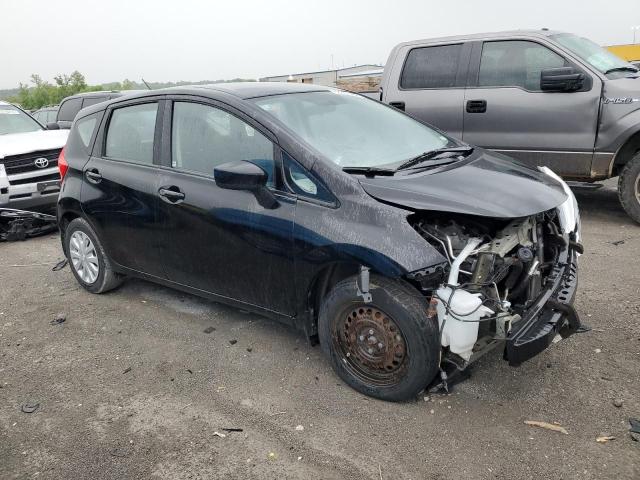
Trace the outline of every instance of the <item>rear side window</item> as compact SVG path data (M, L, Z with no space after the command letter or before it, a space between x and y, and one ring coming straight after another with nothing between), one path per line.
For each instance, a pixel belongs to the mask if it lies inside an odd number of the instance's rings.
M418 48L412 49L409 53L402 72L400 87L406 89L433 88L450 88L456 86L456 75L458 68L462 44L448 45Z
M267 186L273 187L274 159L272 142L248 124L228 112L212 106L195 103L175 102L173 110L172 135L171 139L172 151L172 167L212 175L215 167L228 162L249 161L259 166L267 172L268 176Z
M541 70L569 66L564 58L546 47L534 42L513 40L511 41L503 41L485 42L482 51L478 81L478 85L482 87L494 86L499 87L519 87L531 91L540 91Z
M158 104L154 102L140 105L136 105L119 108L113 111L106 135L105 156L111 158L130 161L145 164L153 164L153 147Z
M81 108L82 100L81 98L71 98L71 99L64 101L60 106L58 113L58 121L73 121L76 115Z

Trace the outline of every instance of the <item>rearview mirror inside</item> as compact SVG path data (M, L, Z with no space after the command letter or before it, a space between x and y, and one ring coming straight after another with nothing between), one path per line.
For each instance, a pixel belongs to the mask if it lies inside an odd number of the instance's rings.
M266 186L268 175L262 168L253 163L246 161L239 161L226 163L214 168L214 178L218 187L233 190L245 190L253 192L261 206L268 209L272 209L277 207L278 203L274 195Z
M571 67L562 67L560 68L555 68L542 70L541 73L540 87L542 91L561 92L570 92L579 90L584 86L585 76L583 73L577 72Z

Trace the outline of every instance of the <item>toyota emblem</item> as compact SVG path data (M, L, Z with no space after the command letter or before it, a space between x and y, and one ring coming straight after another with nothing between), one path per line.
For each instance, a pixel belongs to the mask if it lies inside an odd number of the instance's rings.
M34 163L36 167L42 169L42 168L46 168L49 164L49 160L47 158L41 157L36 159L35 159Z

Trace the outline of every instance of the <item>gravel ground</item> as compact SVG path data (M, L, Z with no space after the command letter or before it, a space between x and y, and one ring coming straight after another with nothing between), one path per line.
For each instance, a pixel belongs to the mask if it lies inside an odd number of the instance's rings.
M53 235L0 247L0 478L103 479L164 478L179 479L316 478L411 479L558 478L567 479L640 478L640 443L632 440L628 432L628 417L640 417L640 275L640 228L623 215L610 181L602 190L579 193L586 253L582 258L577 306L582 318L593 326L593 331L563 341L517 369L508 367L494 351L476 365L471 379L457 387L452 395L394 405L364 397L344 385L333 373L318 347L309 347L300 335L264 318L133 279L118 290L98 297L79 288L68 268L56 273L50 269L62 256L58 239ZM525 419L560 423L568 435L524 425ZM22 413L22 405L39 403L35 413ZM602 434L616 437L604 445L595 441ZM67 317L63 324L50 324L61 313ZM226 432L224 428L242 428L242 432Z

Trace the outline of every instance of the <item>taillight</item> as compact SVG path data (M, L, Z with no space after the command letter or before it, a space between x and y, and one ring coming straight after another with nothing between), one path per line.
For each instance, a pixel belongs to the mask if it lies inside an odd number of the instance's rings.
M63 180L68 170L68 164L66 161L64 154L64 148L63 148L60 153L58 159L58 167L61 179L62 180Z

